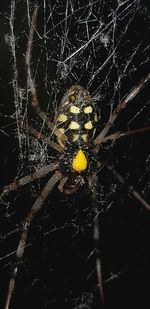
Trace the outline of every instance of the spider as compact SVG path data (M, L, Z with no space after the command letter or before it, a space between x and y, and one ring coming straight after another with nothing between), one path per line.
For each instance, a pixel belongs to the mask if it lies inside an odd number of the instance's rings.
M55 185L58 184L58 189L64 194L69 195L74 193L81 187L88 186L94 198L96 187L98 168L103 165L113 173L120 183L124 184L132 195L148 210L150 210L150 206L134 188L128 185L122 176L108 163L97 160L98 155L102 144L110 140L115 140L128 135L144 131L149 130L149 127L128 132L119 133L119 132L109 135L108 134L115 121L119 115L132 101L140 92L150 79L150 73L136 86L131 90L127 96L120 101L110 116L105 126L97 136L97 124L99 121L99 115L96 107L88 90L79 85L74 85L70 87L62 99L57 114L53 123L49 119L46 113L42 112L37 96L35 84L31 70L32 45L38 11L38 6L33 11L26 54L25 58L27 71L27 75L31 94L31 105L38 115L52 132L54 137L53 141L48 140L43 134L30 127L28 129L29 133L37 139L42 141L59 154L59 160L46 166L42 167L37 171L20 179L12 181L9 185L4 187L0 196L2 199L12 191L17 190L23 186L30 183L39 178L53 172L53 174L50 178L45 186L36 199L30 211L25 217L19 243L16 252L16 263L9 284L5 308L6 309L10 308L10 306L14 290L18 269L18 265L23 256L27 239L29 227ZM104 296L100 256L98 247L99 239L98 212L96 203L94 203L94 211L95 215L94 224L94 237L96 252L96 267L99 295L101 305L104 306ZM20 123L26 131L20 119Z

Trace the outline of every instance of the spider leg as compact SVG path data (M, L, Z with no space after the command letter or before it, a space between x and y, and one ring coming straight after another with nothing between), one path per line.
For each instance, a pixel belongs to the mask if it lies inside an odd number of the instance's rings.
M19 179L14 179L10 184L5 186L2 190L1 195L0 193L0 198L1 200L11 192L17 190L21 187L31 182L32 182L38 178L42 177L52 171L56 170L58 167L58 163L52 163L48 165L43 167L37 171L36 171L31 174Z
M106 125L101 132L95 139L94 142L96 146L96 151L100 151L99 150L100 145L107 134L109 130L112 126L122 110L126 108L126 107L139 93L147 83L150 79L150 72L145 78L141 80L139 84L133 88L127 96L119 102L119 103L110 116L110 117Z
M27 239L29 226L31 225L32 221L38 212L41 208L44 202L48 195L52 190L56 183L62 178L62 174L58 171L56 171L47 183L35 201L29 213L26 217L23 223L23 231L21 235L18 247L16 253L16 261L14 270L12 274L12 276L9 283L8 291L5 305L5 309L9 309L10 308L10 304L15 286L16 276L17 276L18 268L19 263L23 256Z
M93 231L93 236L95 244L95 249L96 265L96 269L98 285L100 301L101 306L104 306L104 292L103 287L102 270L100 257L99 242L100 244L99 222L98 217L99 219L99 213L97 208L95 205L95 215Z
M28 41L26 54L25 57L25 61L27 69L27 71L28 83L30 88L32 99L31 103L33 108L37 111L36 112L40 118L44 121L50 130L58 137L63 141L64 141L67 139L66 135L60 132L59 129L55 128L54 126L47 116L46 113L41 110L37 95L34 79L33 80L31 69L31 65L32 47L33 39L36 26L36 23L38 11L38 7L36 6L34 9L31 21L31 25L29 35Z
M97 190L96 192L97 177L95 173L94 176L92 178L92 182L90 181L92 185L93 202L94 220L93 231L93 235L95 246L95 251L96 267L96 271L98 286L99 295L99 299L101 307L105 306L104 305L104 292L103 285L102 272L102 268L101 263L99 246L100 242L99 222L99 212L97 202ZM94 187L93 185L94 183Z
M65 194L70 195L74 193L78 190L79 186L77 185L74 186L70 188L66 189L64 187L67 182L69 178L68 176L65 176L60 182L58 186L59 191Z
M150 126L147 127L138 129L136 129L131 131L121 132L117 132L113 134L109 134L111 135L105 137L102 141L102 143L104 143L108 141L109 140L110 140L114 141L119 139L123 137L125 137L136 134L145 132L150 131Z
M43 141L45 144L59 152L63 151L63 148L58 144L54 142L49 140L43 133L39 132L35 129L31 127L29 127L28 126L27 131L37 139Z
M137 199L146 210L150 211L150 204L146 201L145 200L133 187L133 186L127 184L126 180L121 176L123 175L120 175L116 169L115 170L113 166L106 162L101 162L105 167L113 173L113 174L118 180L121 184L125 185L128 191L133 197Z
M34 128L29 126L27 127L23 122L20 117L20 119L18 119L20 127L23 128L26 134L30 133L32 135L38 140L41 140L42 141L50 147L58 151L59 152L63 151L63 148L58 144L54 142L49 140L50 139L46 137L43 133L39 132L35 129Z

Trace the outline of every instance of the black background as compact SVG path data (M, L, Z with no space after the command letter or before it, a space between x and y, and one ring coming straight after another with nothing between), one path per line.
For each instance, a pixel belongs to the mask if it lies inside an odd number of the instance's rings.
M150 9L146 1L129 1L119 6L117 1L93 1L86 3L86 10L84 1L68 1L68 12L66 1L47 1L44 12L44 2L40 0L37 27L39 35L35 34L35 42L33 49L32 69L36 77L36 82L39 100L44 111L47 107L52 118L66 89L75 83L81 84L90 91L101 113L100 128L104 126L109 116L111 106L115 106L120 98L124 97L150 70L149 54L150 22ZM56 186L32 224L23 260L20 266L11 308L28 308L33 304L37 309L46 308L100 308L98 297L94 254L92 201L90 195L82 190L75 194L68 197L60 193ZM118 307L123 308L139 305L143 308L149 308L149 285L150 265L149 246L150 240L149 225L150 221L149 214L106 169L101 169L98 175L97 201L99 210L100 240L100 248L103 274L106 308ZM1 188L17 176L21 177L25 175L56 158L56 154L52 151L47 152L46 148L41 153L42 144L34 144L33 138L28 141L21 136L21 148L19 142L16 125L13 117L6 117L14 114L16 110L14 103L14 63L11 49L10 20L11 2L9 6L5 4L1 8L0 20L1 38L0 52L1 56L1 75L0 82L1 92L0 133L1 148L0 159L0 182ZM4 302L11 273L24 217L31 207L39 191L50 176L44 178L9 195L1 204L0 212L1 216L1 223L0 294L0 306L4 309ZM143 133L123 139L115 143L108 143L101 151L98 157L111 163L148 201L149 185L149 133ZM39 130L42 124L30 106L30 97L27 101L26 84L26 72L24 62L24 58L29 30L27 20L27 1L16 1L13 27L16 51L18 84L22 91L20 96L23 103L22 116L26 111L25 107L28 103L28 113L24 120ZM149 125L150 116L149 109L149 84L118 118L111 132L141 128ZM100 21L105 38L109 38L106 48L102 42L102 37L98 31L98 36L80 52L65 61L73 53L87 42L96 32L100 25ZM44 15L47 21L51 10L52 15L47 23L47 36L44 38ZM37 153L34 162L30 160L32 152ZM33 1L29 5L31 16L33 9ZM66 25L64 21L66 11L68 16ZM86 31L86 21L88 25L89 37ZM113 55L108 61L110 53L114 51ZM45 126L43 131L49 136ZM120 77L119 87L116 84ZM107 59L106 65L100 69Z

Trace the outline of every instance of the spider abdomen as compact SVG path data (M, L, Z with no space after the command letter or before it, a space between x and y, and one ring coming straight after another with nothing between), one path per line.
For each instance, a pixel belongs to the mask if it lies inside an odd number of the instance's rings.
M64 96L61 102L58 112L57 123L57 127L61 133L65 134L69 142L75 145L80 148L84 147L84 145L90 142L93 138L95 134L96 128L96 123L98 120L96 109L91 96L87 90L82 87L78 85L73 85L75 86L70 87L68 91ZM62 142L58 137L58 142L62 144Z
M74 171L79 173L86 170L88 165L89 158L89 154L91 150L92 141L94 137L96 129L96 124L98 120L98 117L95 105L89 92L79 85L75 85L70 88L64 96L62 100L58 111L58 115L56 120L57 126L61 134L65 134L67 141L64 142L61 138L61 135L57 137L58 142L64 150L66 155L65 162L70 162L69 167Z

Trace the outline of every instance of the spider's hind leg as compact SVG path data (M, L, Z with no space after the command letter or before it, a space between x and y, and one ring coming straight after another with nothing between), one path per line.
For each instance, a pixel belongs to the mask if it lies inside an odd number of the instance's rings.
M16 261L13 272L12 271L12 276L9 282L9 284L6 301L4 309L9 309L11 301L15 286L16 279L18 271L18 267L19 263L23 256L27 240L28 232L30 226L32 222L32 221L41 208L45 200L57 182L62 178L62 174L58 171L56 171L47 183L35 201L31 209L31 210L24 220L23 225L23 229L18 246L17 250L16 251Z
M96 174L97 173L95 173L92 178L89 182L89 187L91 191L92 197L92 204L94 217L93 224L93 235L95 251L96 269L97 284L99 299L99 303L103 309L104 305L104 292L103 281L102 270L101 255L99 247L100 247L100 238L99 219L100 211L99 211L97 198L98 194L97 188L98 182L98 178Z
M135 188L131 185L129 185L123 176L119 174L119 172L111 165L107 162L101 162L103 166L104 166L109 170L112 172L112 173L120 183L126 187L128 191L142 206L143 207L147 210L150 211L150 204L141 196L139 192L135 190Z

